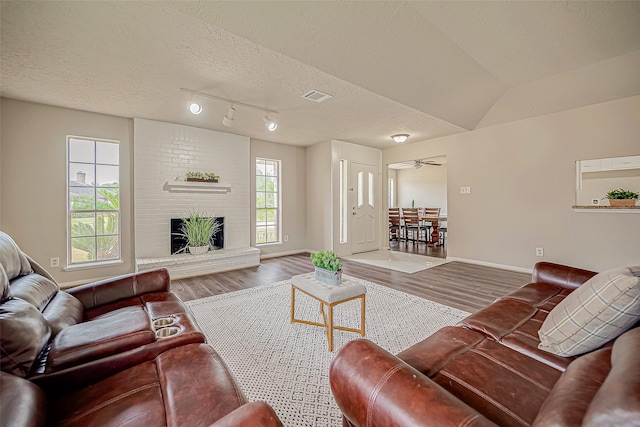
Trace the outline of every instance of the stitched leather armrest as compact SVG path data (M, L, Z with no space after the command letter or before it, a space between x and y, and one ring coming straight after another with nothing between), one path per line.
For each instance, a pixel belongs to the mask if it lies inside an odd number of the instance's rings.
M258 401L245 404L228 414L211 425L211 427L282 427L282 424L273 409L265 402Z
M85 311L103 305L115 302L122 299L133 297L155 292L168 292L170 285L170 278L168 269L159 269L125 275L96 282L65 290L70 294L79 299L83 304Z
M450 426L459 426L474 427L496 425L490 421L427 377L367 339L358 339L350 342L341 348L332 362L330 369L330 385L335 398L347 421L355 426Z
M598 273L595 272L581 269L563 265L546 262L538 262L534 267L532 278L532 282L543 282L548 283L569 289L574 289L578 287Z

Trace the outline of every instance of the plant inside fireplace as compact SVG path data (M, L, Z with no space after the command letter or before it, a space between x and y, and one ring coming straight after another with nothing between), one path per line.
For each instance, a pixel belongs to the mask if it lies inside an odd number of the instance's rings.
M188 251L193 254L202 254L207 252L211 248L213 236L217 233L221 226L211 215L203 214L193 210L188 215L183 218L183 222L179 232L175 234L187 240L187 245L178 252L184 252Z

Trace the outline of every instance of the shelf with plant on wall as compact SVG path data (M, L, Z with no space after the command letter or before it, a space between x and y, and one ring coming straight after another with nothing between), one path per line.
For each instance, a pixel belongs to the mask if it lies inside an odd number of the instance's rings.
M608 192L603 199L592 199L592 205L580 206L579 204L572 207L578 212L592 212L596 211L605 212L617 211L633 213L640 213L640 208L637 204L640 194L636 192L619 188ZM600 200L608 199L608 205L600 205Z
M177 179L174 181L167 181L164 185L163 189L172 193L181 192L217 193L227 193L231 192L231 187L218 185L220 177L214 173L207 173L192 171L185 173L184 179Z

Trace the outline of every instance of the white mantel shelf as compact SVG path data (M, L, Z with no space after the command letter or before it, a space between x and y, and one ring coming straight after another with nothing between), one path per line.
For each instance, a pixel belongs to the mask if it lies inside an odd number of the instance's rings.
M163 185L163 190L174 193L181 192L213 193L224 194L231 192L231 187L224 187L214 183L201 182L179 181L168 181Z
M606 212L611 213L633 213L640 214L640 206L622 207L603 206L591 205L575 205L571 207L576 211L574 212L586 212L595 213L593 212L602 213Z

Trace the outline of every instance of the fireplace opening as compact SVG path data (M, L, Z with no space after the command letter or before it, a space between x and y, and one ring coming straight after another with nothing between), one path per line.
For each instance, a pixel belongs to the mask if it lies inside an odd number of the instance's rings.
M183 218L171 218L171 233L170 237L171 245L171 254L181 253L185 251L181 249L188 247L188 241L183 237L176 234L180 233L180 229L183 223ZM212 249L224 249L224 217L213 217L214 220L222 225L212 238Z

